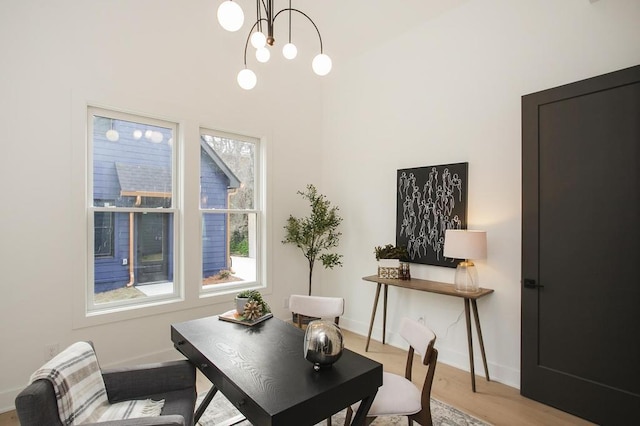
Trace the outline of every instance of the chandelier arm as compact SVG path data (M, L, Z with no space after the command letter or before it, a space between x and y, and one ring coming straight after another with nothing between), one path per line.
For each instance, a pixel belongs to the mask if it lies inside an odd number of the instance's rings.
M323 43L321 35L317 26L313 20L305 13L297 9L293 8L287 8L281 10L273 17L273 21L271 22L275 23L276 18L283 12L288 11L298 12L299 13L308 19L313 25L318 35L320 44L320 53L323 53Z
M259 1L256 1L256 14L257 22L261 22L262 13L261 10ZM258 26L258 31L262 32L262 24L260 23Z
M291 34L292 22L291 6L292 2L293 1L289 0L289 18L288 22L289 26L288 30L288 43L291 44Z
M247 66L247 50L250 39L252 34L254 30L259 24L262 20L266 20L264 18L260 19L259 19L254 23L249 32L247 39L245 43L244 54L244 63L245 69Z

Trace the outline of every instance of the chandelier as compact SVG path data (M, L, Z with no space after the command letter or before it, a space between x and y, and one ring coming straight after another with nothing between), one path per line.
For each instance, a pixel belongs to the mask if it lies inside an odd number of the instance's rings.
M247 67L247 50L250 43L256 50L255 55L258 62L265 63L270 59L271 53L269 48L275 44L274 33L274 25L277 18L285 11L288 16L288 42L283 46L282 53L285 58L291 60L297 56L297 47L291 42L291 17L293 12L300 14L309 20L314 27L318 35L320 44L320 53L315 56L312 62L312 69L317 75L324 76L330 72L332 65L331 57L323 53L322 38L317 26L309 16L300 10L291 7L291 0L289 0L289 7L276 12L274 8L274 0L256 0L256 19L249 32L244 49L244 68L237 74L237 81L241 88L248 90L253 89L257 82L256 74ZM220 4L217 13L217 17L220 24L227 31L234 32L240 29L244 22L244 13L241 7L235 1L227 0ZM266 26L266 35L264 30Z

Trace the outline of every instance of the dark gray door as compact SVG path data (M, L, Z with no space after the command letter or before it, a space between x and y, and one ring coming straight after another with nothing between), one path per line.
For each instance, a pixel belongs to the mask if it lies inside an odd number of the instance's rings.
M600 424L628 424L636 419L640 400L640 224L640 66L523 97L523 165L522 320L521 390L523 395L572 413Z
M164 214L144 213L136 213L137 256L136 259L136 283L141 284L166 281L168 277L168 215Z

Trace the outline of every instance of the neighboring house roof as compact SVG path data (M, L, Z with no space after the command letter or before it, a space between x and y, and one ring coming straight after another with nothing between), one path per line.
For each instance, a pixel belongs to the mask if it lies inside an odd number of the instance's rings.
M121 196L171 197L172 180L171 179L171 171L169 167L150 165L123 163L115 162L116 170L121 190ZM225 163L205 141L201 138L201 146L207 154L228 178L229 182L228 188L236 188L240 187L240 181Z
M239 188L241 184L240 180L236 176L222 159L218 155L205 140L201 136L201 147L210 157L229 179L229 184L228 188Z
M121 196L135 196L158 197L171 197L171 191L172 185L170 168L161 166L147 165L115 162L115 166L121 190Z

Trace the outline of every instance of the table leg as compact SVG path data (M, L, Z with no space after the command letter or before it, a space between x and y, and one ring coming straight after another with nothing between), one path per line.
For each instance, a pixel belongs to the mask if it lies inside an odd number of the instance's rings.
M376 391L372 394L362 400L357 411L353 420L351 423L352 426L366 426L366 417L369 410L374 400L377 393L377 388Z
M373 305L372 313L370 323L367 340L365 348L365 352L369 350L368 349L372 332L373 325L374 323L377 306L380 292L381 284L377 282L377 286L376 293Z
M382 343L385 344L386 330L387 310L387 303L388 285L384 284L384 291L383 312L383 322L382 339Z
M472 391L476 393L475 378L474 363L473 350L471 329L470 306L470 301L468 298L464 298L465 316L468 341L468 345L470 364L470 370L472 387Z
M194 418L194 424L197 424L200 418L205 411L218 390L216 386L212 385L204 399L198 407L195 413Z
M473 298L471 301L471 306L473 311L477 334L480 346L483 363L486 379L488 381L490 381L484 346L479 317L477 305L477 301Z

